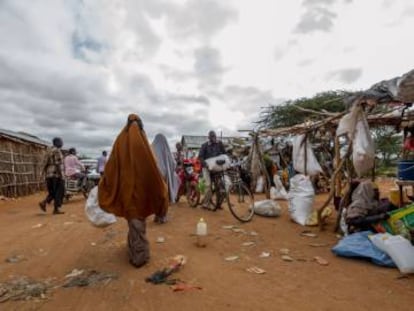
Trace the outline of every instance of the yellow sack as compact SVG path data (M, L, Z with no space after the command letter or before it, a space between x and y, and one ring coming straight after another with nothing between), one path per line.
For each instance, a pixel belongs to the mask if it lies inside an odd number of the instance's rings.
M306 222L306 226L317 226L318 224L317 210L313 210L311 214L308 218ZM322 213L322 219L324 219L331 216L333 212L332 208L328 207L324 209L324 210Z

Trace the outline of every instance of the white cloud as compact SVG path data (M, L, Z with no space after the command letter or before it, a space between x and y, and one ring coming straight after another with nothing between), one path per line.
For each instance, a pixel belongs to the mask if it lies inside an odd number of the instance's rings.
M224 130L224 135L233 134L240 128L253 128L251 121L257 119L261 107L280 102L280 98L296 98L331 89L364 89L378 81L399 75L411 69L414 49L409 40L414 24L412 18L413 6L402 0L387 1L305 0L280 1L264 0L231 0L226 2L215 0L49 0L43 1L3 0L0 5L0 107L4 113L0 115L1 127L29 132L48 139L56 135L63 136L67 146L75 146L81 152L97 154L104 148L109 148L130 112L137 112L143 119L149 138L160 132L166 134L172 144L182 134L205 134L211 129Z

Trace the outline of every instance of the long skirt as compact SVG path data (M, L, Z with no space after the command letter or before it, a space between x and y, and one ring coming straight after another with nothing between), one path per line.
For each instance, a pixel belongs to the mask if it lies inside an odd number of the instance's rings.
M128 249L129 259L130 263L136 267L141 267L149 261L149 243L146 237L146 222L138 219L132 219L128 221L129 230L128 235Z

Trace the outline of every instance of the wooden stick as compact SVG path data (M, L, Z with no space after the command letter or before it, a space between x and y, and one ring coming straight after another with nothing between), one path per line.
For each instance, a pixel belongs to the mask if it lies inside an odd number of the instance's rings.
M351 155L353 139L352 138L349 142L349 146L346 154L339 164L338 166L335 170L333 175L331 179L331 187L330 192L328 198L322 206L323 207L319 208L317 213L318 217L318 223L321 231L323 229L322 216L324 209L328 206L334 195L335 189L335 183L337 174L339 173L343 166L347 158Z

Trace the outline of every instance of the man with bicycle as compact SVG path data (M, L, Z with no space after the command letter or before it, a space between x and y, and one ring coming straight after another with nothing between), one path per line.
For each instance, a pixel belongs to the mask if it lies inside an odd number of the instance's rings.
M208 142L204 143L201 148L199 154L198 158L199 158L202 165L202 172L205 182L206 188L207 190L202 203L202 208L208 209L210 200L212 194L211 189L211 183L210 172L207 165L206 160L226 153L224 146L222 142L217 140L216 134L213 130L208 133Z

